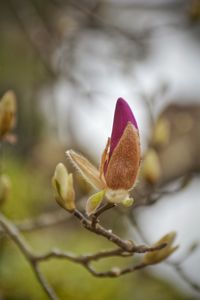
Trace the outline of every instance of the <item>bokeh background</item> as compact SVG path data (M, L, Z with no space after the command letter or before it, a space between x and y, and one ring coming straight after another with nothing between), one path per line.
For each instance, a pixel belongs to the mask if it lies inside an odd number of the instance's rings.
M152 205L133 207L127 216L127 211L115 211L106 213L103 219L105 226L110 227L126 238L132 238L138 242L142 241L137 229L133 225L136 220L147 242L152 243L169 231L176 230L178 234L177 241L181 248L168 260L173 261L180 260L191 247L195 248L182 265L187 278L183 280L179 273L167 263L116 279L102 279L94 278L81 267L67 262L54 260L43 264L43 271L61 299L129 300L156 299L160 300L177 299L199 299L199 292L189 283L200 284L200 250L197 245L200 240L199 230L200 220L199 184L200 96L200 1L196 0L86 0L80 1L70 0L8 0L0 2L0 97L8 89L14 90L17 96L18 104L17 127L15 131L18 140L15 145L4 144L1 153L2 170L10 176L12 183L11 196L1 209L6 216L19 223L46 214L58 219L57 225L41 228L25 233L26 238L37 252L56 247L79 254L109 247L109 243L83 230L75 220L63 217L62 209L55 203L51 186L51 179L56 164L61 161L73 170L65 155L66 149L73 148L83 153L97 165L112 127L112 121L115 104L118 97L124 97L132 107L139 124L142 149L144 156L149 146L152 133L152 120L156 120L159 114L168 109L172 112L172 124L176 119L179 126L184 129L186 139L181 147L171 155L165 156L163 166L167 165L172 166L177 164L181 171L165 180L172 183L169 188L176 187L178 177L192 174L192 178L187 186L176 193L167 194ZM11 300L34 299L43 300L47 298L34 276L30 267L15 245L3 236L0 236L0 299ZM91 191L89 187L76 173L75 178L77 197L83 204ZM133 259L110 259L99 264L99 268L107 268L113 264L124 265L131 264ZM180 107L184 107L184 113L190 112L190 130L186 131L188 123L177 117ZM180 168L189 157L193 162L185 168ZM189 149L185 157L183 149ZM179 138L179 132L173 141Z

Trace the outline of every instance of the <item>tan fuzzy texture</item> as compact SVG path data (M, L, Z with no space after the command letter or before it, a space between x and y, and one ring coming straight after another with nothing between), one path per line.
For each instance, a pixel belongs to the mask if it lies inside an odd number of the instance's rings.
M101 190L105 188L105 184L104 183L100 178L100 172L83 156L79 154L72 150L68 150L66 153L74 165L78 170L86 181L92 185L95 189L100 190Z
M129 122L126 127L122 136L118 144L112 154L111 158L109 162L105 176L105 180L107 185L110 189L115 190L121 189L128 190L133 187L136 180L139 168L141 155L139 137L137 129Z

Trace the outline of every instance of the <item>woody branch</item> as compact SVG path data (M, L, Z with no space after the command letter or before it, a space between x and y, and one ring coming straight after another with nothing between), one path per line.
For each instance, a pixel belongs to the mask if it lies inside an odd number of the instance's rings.
M45 277L41 272L40 267L40 263L54 258L59 259L63 259L68 260L81 265L89 271L93 275L97 277L116 277L144 268L150 264L142 262L136 265L122 269L116 268L107 271L101 272L96 271L91 265L92 261L96 261L105 258L117 256L126 257L133 255L133 253L142 253L159 250L165 247L167 245L164 243L154 247L149 247L142 245L136 247L132 241L132 243L128 243L115 234L108 230L98 224L98 226L93 227L92 222L87 218L79 211L75 210L73 214L76 218L78 218L86 229L104 237L112 242L118 246L117 248L110 250L106 250L97 252L93 254L88 254L77 256L73 254L67 252L63 252L58 249L53 249L43 254L35 254L20 232L16 225L15 225L2 214L0 214L0 224L3 231L14 242L21 252L22 252L32 268L41 286L50 299L54 300L58 299L54 291L51 287L47 281Z

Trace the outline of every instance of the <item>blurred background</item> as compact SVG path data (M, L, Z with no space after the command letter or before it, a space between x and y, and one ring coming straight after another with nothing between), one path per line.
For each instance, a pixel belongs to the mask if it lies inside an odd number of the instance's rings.
M200 204L199 200L200 140L200 0L86 0L80 1L70 0L8 0L0 2L0 98L7 89L13 89L17 96L18 109L16 133L18 142L14 145L4 143L1 152L1 169L10 176L12 184L11 195L1 208L2 212L16 223L21 224L26 238L37 253L55 247L79 254L109 248L110 244L99 237L84 231L76 220L71 219L55 202L51 185L51 179L56 164L61 160L70 170L74 170L66 158L65 151L71 148L82 153L98 165L108 137L111 133L114 108L118 96L126 99L132 108L138 122L140 132L143 161L153 152L153 159L146 163L146 171L142 172L134 192L135 204L131 209L108 211L102 219L106 227L110 227L122 236L140 242L152 243L168 232L174 230L178 232L177 241L180 246L179 250L165 263L116 279L102 279L94 278L82 267L69 262L53 260L43 264L42 269L61 299L81 300L86 299L106 300L112 298L117 300L128 299L141 300L147 298L157 300L200 299L200 250L198 245L200 241L199 228ZM30 267L15 245L2 235L0 239L0 299L11 300L34 299L43 300L47 298L34 276ZM76 194L79 205L83 206L91 191L89 186L75 173ZM121 259L112 258L99 263L98 268L106 269L114 264L123 266L132 263L133 258ZM53 220L51 226L46 226L44 220ZM178 267L173 263L183 261ZM32 227L35 221L43 220Z

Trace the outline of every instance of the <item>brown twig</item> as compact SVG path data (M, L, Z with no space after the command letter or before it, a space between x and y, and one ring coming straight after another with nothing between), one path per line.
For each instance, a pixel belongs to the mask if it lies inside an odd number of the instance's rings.
M37 259L37 256L33 253L31 248L29 246L26 241L20 233L17 227L13 224L2 214L0 214L0 224L3 229L5 232L13 241L18 247L24 255L27 260L30 264L43 289L45 292L49 297L49 299L54 300L58 300L58 299L54 292L51 288L43 274L40 271Z
M110 209L114 207L116 205L112 203L106 203L106 204L100 207L92 216L92 227L95 227L98 222L98 218L101 214Z
M74 212L74 216L80 220L84 228L98 235L100 235L104 237L125 251L135 253L142 253L159 250L165 247L166 245L167 244L162 244L158 246L154 247L150 247L143 245L138 245L140 246L135 245L133 241L129 240L124 240L119 237L119 236L112 232L112 230L108 230L103 227L99 224L98 225L97 223L95 227L92 226L92 221L91 221L84 216L81 212L76 209Z
M135 246L133 242L123 240L111 231L104 228L98 224L94 227L92 227L92 222L88 219L79 211L75 210L73 214L76 218L78 218L83 225L86 229L104 237L111 241L119 247L109 250L100 251L96 253L92 254L88 254L77 256L73 254L65 252L60 251L55 249L43 254L35 254L21 234L18 228L2 214L0 214L0 225L2 229L13 241L24 255L27 260L32 268L45 293L48 295L49 299L54 300L58 300L57 296L54 291L51 287L43 274L40 269L40 263L47 261L54 258L59 259L64 259L80 264L85 268L92 274L97 277L117 277L138 270L147 266L147 264L141 263L140 264L122 269L114 268L110 270L103 272L98 272L91 266L91 262L110 257L116 256L127 257L132 255L135 253L144 253L148 251L155 251L163 248L166 245L164 244L157 247L148 247L143 245Z

